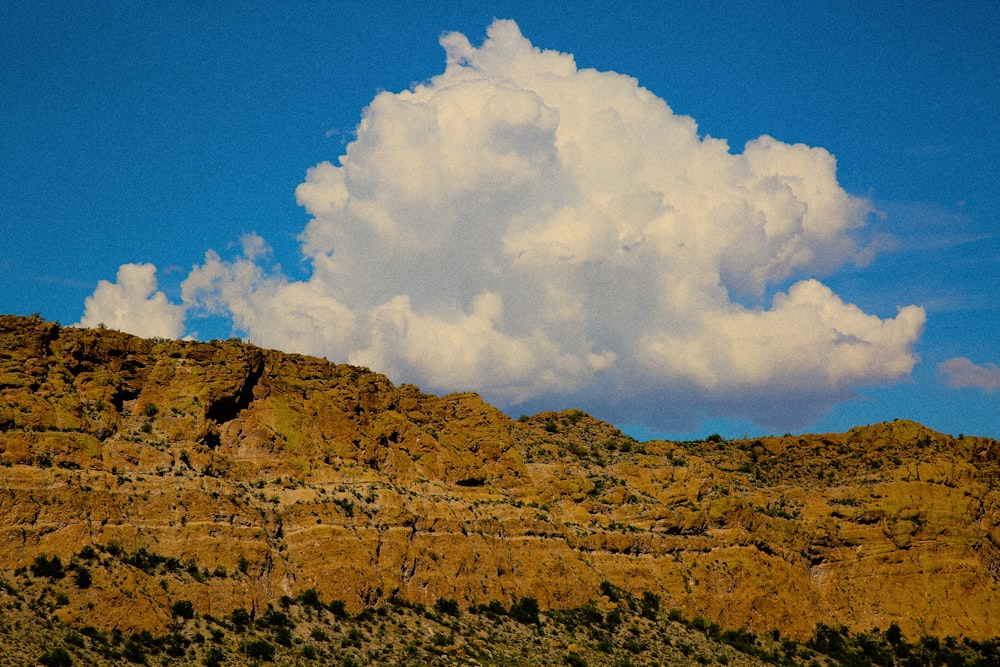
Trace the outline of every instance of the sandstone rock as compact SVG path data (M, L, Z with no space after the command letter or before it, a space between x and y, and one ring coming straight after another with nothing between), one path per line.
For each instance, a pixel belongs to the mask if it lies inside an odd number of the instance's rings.
M544 607L571 607L599 597L604 580L626 591L657 593L664 604L730 627L807 637L818 622L860 630L897 623L909 635L993 636L1000 608L1000 443L986 438L952 438L907 421L865 426L844 433L712 442L636 442L605 423L574 410L512 420L471 393L436 397L363 369L258 348L236 341L204 343L142 340L118 332L64 328L34 318L0 317L0 563L11 570L30 565L39 554L55 554L69 563L87 546L103 547L92 587L75 593L59 617L109 628L165 630L172 600L191 600L199 612L221 616L238 607L258 609L311 587L355 611L394 597L430 605L443 596L466 605L533 597ZM166 559L154 567L134 556L143 552Z

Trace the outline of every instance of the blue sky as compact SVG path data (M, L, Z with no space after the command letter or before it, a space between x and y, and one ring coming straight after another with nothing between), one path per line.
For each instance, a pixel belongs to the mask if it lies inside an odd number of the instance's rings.
M230 337L367 365L433 392L474 389L513 414L578 406L639 434L671 436L844 430L854 425L909 417L943 432L1000 436L999 270L1000 266L1000 24L995 3L546 3L529 2L335 3L38 3L15 0L0 5L0 238L0 313L39 314L65 324L99 322L147 335Z

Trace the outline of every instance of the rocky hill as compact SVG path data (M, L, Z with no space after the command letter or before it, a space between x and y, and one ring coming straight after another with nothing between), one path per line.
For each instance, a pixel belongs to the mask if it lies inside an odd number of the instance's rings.
M593 603L606 614L627 598L657 600L659 610L732 630L806 640L820 624L856 632L896 625L907 637L950 636L984 641L1000 628L1000 538L997 483L1000 447L994 439L939 434L909 420L859 427L846 433L694 442L638 442L582 412L545 413L513 420L471 393L434 397L361 368L257 348L236 340L205 343L140 339L115 331L66 328L35 318L0 316L0 603L22 596L25 579L45 580L45 566L57 559L66 576L51 618L70 627L164 634L175 624L178 601L213 619L244 609L258 617L279 601L309 596L342 603L346 614L401 604L431 607L445 599L464 609L537 601L541 611L579 609ZM69 583L86 571L86 587Z

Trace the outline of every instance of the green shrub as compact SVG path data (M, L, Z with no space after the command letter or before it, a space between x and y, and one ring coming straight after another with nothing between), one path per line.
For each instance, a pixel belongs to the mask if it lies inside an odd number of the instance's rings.
M145 648L133 638L129 638L123 649L122 654L128 661L137 664L147 664L147 656Z
M175 569L180 566L178 561L175 565L167 562L173 559L168 559L160 555L149 551L145 547L141 547L132 554L122 558L122 562L137 568L148 574L153 574L162 565L171 565L170 569Z
M898 646L902 640L903 634L899 626L894 621L888 628L885 633L886 640L894 647Z
M596 606L593 601L588 601L588 603L578 608L580 617L585 625L599 625L605 622L605 618L603 614Z
M123 552L121 545L117 541L112 541L102 547L101 546L97 547L100 548L108 554L113 557L119 557Z
M339 619L343 619L347 618L346 605L343 600L335 599L336 600L331 600L327 607L334 616Z
M205 667L222 667L225 660L225 655L222 650L217 647L210 647L203 658L202 663Z
M282 627L293 628L295 624L288 615L284 612L269 608L257 622L258 626L265 628L277 628Z
M185 656L186 648L190 645L190 640L179 633L175 632L166 638L166 654L177 659ZM202 642L204 639L202 635Z
M347 517L349 518L354 516L354 503L346 499L338 498L334 498L333 502L342 509Z
M490 616L505 616L509 613L500 601L494 600L487 605L480 604L475 610L479 613L486 614Z
M650 620L655 620L659 611L660 605L660 599L658 595L649 591L644 591L641 602L641 615Z
M194 610L192 602L187 600L180 600L171 605L171 613L175 618L190 619L194 618Z
M232 611L229 616L230 621L238 633L239 632L244 632L251 622L251 618L249 612L244 608L237 608Z
M613 603L618 602L620 598L618 590L615 586L608 581L605 580L601 582L600 587L601 592Z
M50 560L44 554L40 554L34 560L30 567L32 574L37 577L47 577L52 581L65 577L65 572L61 561L57 555L53 555Z
M539 608L537 600L531 597L525 597L514 603L510 608L509 615L515 620L524 624L529 624L540 625L539 612Z
M47 667L69 667L73 664L71 656L65 648L61 647L56 647L43 654L39 659L39 663Z
M207 577L207 568L204 572L198 567L197 563L192 560L187 566L185 571L196 581L200 583L204 583Z
M447 635L441 632L436 632L433 636L432 641L435 646L441 647L453 645L455 643L454 636L449 634Z
M727 629L721 633L720 641L731 646L737 650L744 653L753 653L757 647L757 638L755 634L746 630L741 630Z
M319 592L314 588L310 588L303 591L298 597L298 602L303 605L309 607L319 610L326 608L321 599Z
M92 584L92 577L88 568L82 565L77 565L73 577L74 583L78 588L83 589L89 588Z
M292 637L291 630L285 626L274 628L273 634L275 642L287 648L292 647Z
M435 610L439 613L457 617L460 615L460 611L458 602L452 599L443 598L439 598L435 604Z
M624 641L623 646L626 650L636 654L644 652L647 648L647 644L630 637Z
M354 647L355 648L361 648L364 639L364 635L358 628L353 628L341 639L341 644L342 648Z
M273 661L275 654L275 646L263 639L249 641L244 643L242 647L244 653L247 657L267 661Z

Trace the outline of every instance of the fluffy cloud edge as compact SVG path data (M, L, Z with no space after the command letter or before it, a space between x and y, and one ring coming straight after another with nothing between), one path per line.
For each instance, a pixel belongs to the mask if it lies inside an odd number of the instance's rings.
M893 382L909 374L919 359L913 349L927 316L920 306L901 307L895 317L880 318L844 301L816 278L870 260L874 247L859 247L855 231L864 226L871 204L842 190L836 178L836 160L827 150L761 136L733 154L725 141L701 136L693 119L679 115L630 76L577 68L572 56L533 47L512 21L495 21L480 48L455 32L443 37L446 71L404 92L382 92L370 103L345 154L312 167L294 195L312 217L298 238L310 277L295 281L266 264L270 249L255 233L243 238L242 255L226 261L211 249L181 284L182 304L171 304L156 287L153 265L123 265L116 284L101 281L81 320L124 329L178 337L186 314L222 315L257 345L348 361L436 391L475 390L504 408L556 397L565 403L585 398L592 412L609 405L629 421L628 405L655 413L651 397L753 418L765 413L806 421L862 387ZM761 303L769 288L781 288L768 307Z
M105 327L147 338L158 337L176 339L184 335L185 306L171 303L163 292L157 289L156 268L152 263L129 263L120 266L114 282L103 280L99 282L93 294L85 299L84 313L80 321L72 326L89 327Z

